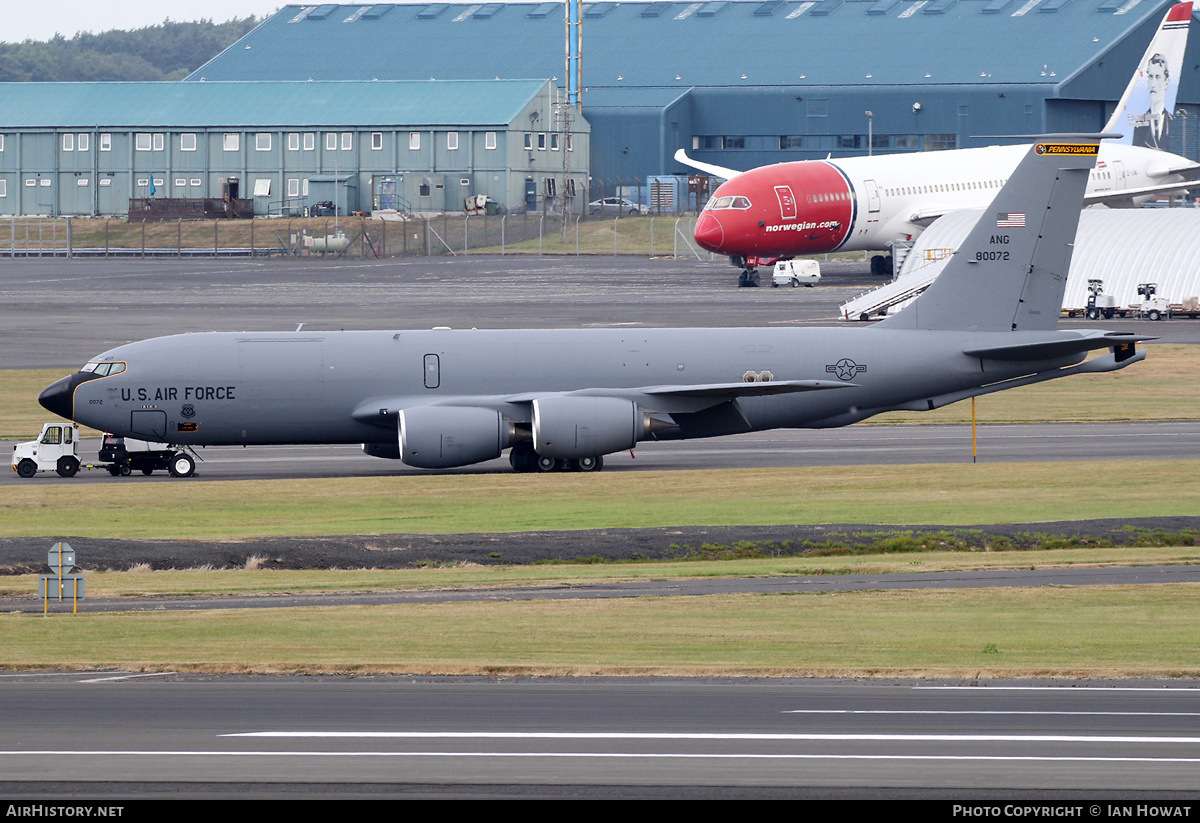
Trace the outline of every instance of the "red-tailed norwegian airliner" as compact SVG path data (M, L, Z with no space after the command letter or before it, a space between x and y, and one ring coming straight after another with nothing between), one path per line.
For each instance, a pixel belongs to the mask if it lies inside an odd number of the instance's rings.
M689 159L681 148L675 155L677 161L727 180L717 188L696 222L695 239L704 249L727 256L742 270L741 285L758 285L757 267L795 256L838 251L889 250L895 240L910 240L937 218L953 210L986 207L1028 149L1028 144L928 152L779 163L742 172ZM1105 141L1087 187L1085 204L1132 205L1153 195L1182 190L1180 183L1200 176L1200 164L1157 148L1166 144L1192 12L1192 1L1171 6L1104 131L1124 134L1121 141ZM1012 215L1009 219L1020 222L1024 215ZM890 259L882 264L890 271Z

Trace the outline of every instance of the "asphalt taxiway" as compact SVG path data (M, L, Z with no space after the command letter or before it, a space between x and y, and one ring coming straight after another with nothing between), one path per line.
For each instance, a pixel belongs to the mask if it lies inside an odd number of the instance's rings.
M239 678L117 672L0 676L6 718L0 729L0 791L6 799L82 799L223 797L470 797L911 798L1093 803L1135 798L1141 803L1178 804L1200 797L1195 777L1200 761L1200 691L1190 683L833 681L637 678ZM1083 809L1077 816L1108 817Z

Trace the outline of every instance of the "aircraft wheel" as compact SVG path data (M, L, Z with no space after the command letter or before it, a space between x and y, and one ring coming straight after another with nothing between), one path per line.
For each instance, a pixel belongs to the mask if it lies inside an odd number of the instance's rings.
M749 272L747 279L747 285L750 287L758 287L760 284L760 276L757 269L754 269Z
M571 470L581 472L597 472L602 470L603 466L603 456L595 456L593 457L586 457L571 461L570 466Z
M69 456L63 456L57 461L56 471L59 476L67 478L72 477L79 471L79 462L76 458Z
M17 470L18 475L22 478L31 478L35 476L37 472L37 466L35 462L27 458L22 460L18 463Z
M519 473L526 473L532 471L535 454L531 445L527 442L516 444L510 451L510 464L514 470Z
M547 473L555 471L560 468L560 463L557 459L543 455L536 455L533 464L533 471L540 473Z
M190 477L195 471L195 462L188 454L180 452L174 455L171 459L168 466L169 473L173 477L182 478Z

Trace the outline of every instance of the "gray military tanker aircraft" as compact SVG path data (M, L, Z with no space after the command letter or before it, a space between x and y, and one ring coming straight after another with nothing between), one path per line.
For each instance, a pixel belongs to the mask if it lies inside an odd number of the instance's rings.
M41 393L40 403L58 415L118 435L171 443L176 451L169 468L175 476L190 476L196 465L185 449L204 445L333 444L362 443L365 453L426 469L464 466L498 458L507 448L516 471L599 471L604 455L633 448L640 440L700 438L785 427L816 428L846 426L889 410L931 410L962 399L1071 375L1119 370L1146 357L1134 343L1152 338L1099 330L1056 330L1084 190L1103 135L1054 135L1036 141L938 279L919 298L898 313L870 327L598 330L460 330L222 333L184 334L135 342L107 351Z

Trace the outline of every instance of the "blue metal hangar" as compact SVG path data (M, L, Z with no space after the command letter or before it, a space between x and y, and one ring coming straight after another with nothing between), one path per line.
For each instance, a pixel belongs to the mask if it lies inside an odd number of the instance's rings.
M292 214L321 201L336 201L343 211L393 209L415 212L462 211L466 197L487 198L513 209L581 210L587 183L588 124L580 117L572 118L568 129L548 134L555 114L564 108L558 90L547 80L474 80L286 81L177 83L0 83L0 215L125 215L133 198L252 198L254 215Z
M1124 89L1171 0L776 0L744 2L593 2L582 7L582 116L591 124L591 176L605 185L645 183L648 175L687 172L672 159L677 148L686 148L696 159L740 169L789 160L969 147L996 141L973 136L1099 130ZM564 87L564 4L512 3L288 5L189 77L189 81L551 78ZM1192 37L1178 99L1186 122L1171 134L1173 152L1197 155L1200 37Z

